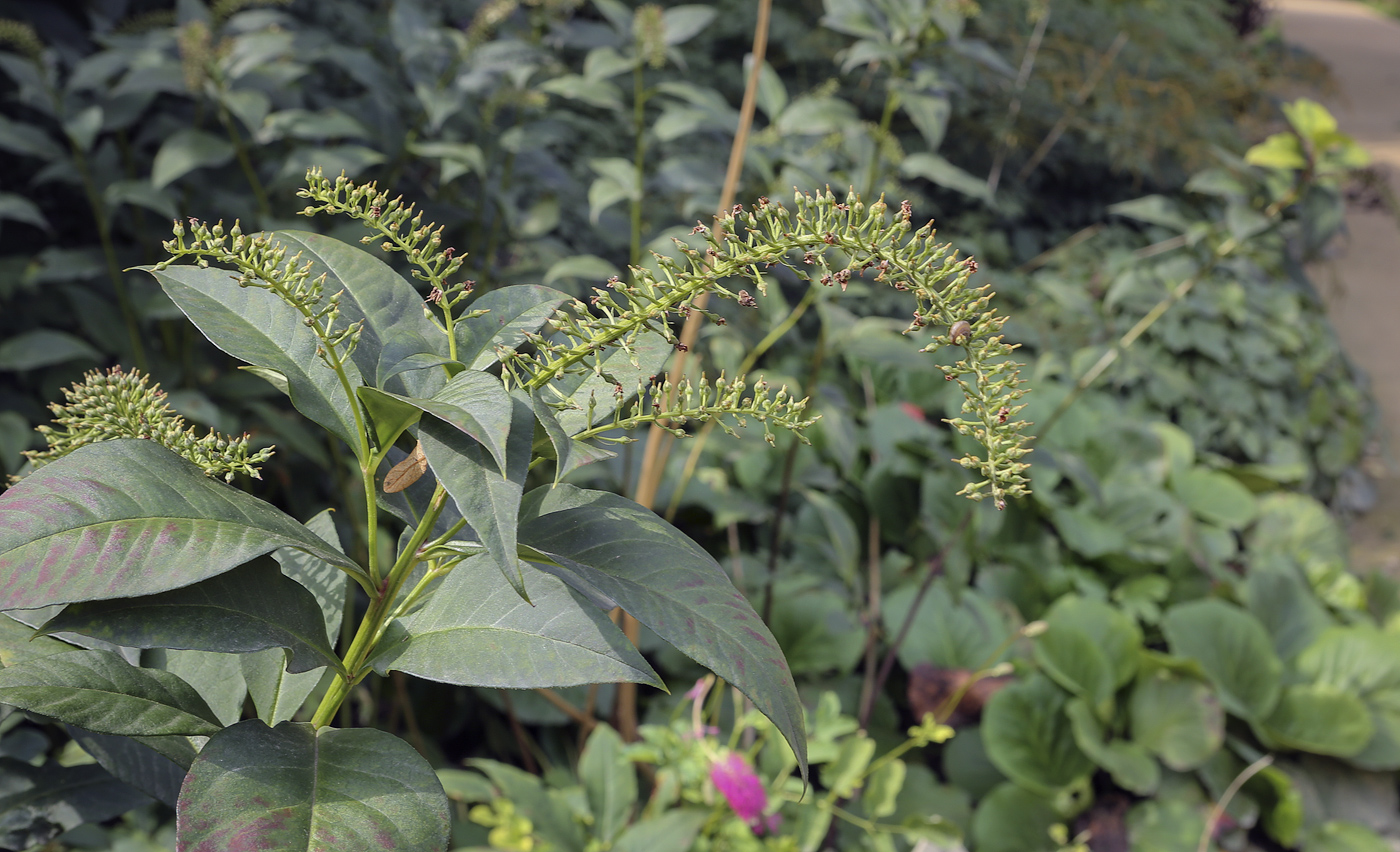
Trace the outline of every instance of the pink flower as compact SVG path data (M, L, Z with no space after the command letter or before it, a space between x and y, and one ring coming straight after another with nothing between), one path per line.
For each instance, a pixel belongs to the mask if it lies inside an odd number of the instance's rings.
M764 819L763 813L767 805L766 791L761 781L741 755L730 752L713 763L710 772L711 781L727 801L736 814L760 834L765 830L772 831L778 824L781 818L775 814Z

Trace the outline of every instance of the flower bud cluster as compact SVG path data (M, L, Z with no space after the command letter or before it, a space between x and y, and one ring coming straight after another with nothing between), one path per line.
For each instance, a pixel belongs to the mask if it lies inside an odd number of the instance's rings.
M85 374L83 381L63 390L67 404L51 403L55 426L40 425L37 429L49 444L47 450L24 453L36 467L61 457L84 445L119 438L135 438L155 441L200 467L208 476L221 476L229 482L239 473L260 479L258 467L273 455L272 447L250 452L248 434L233 438L211 431L202 437L165 403L166 395L157 384L149 384L149 377L137 371L125 372L118 366L107 372L93 371Z
M463 268L465 255L457 256L454 247L442 245L444 227L431 222L424 223L422 213L403 201L402 196L392 197L377 188L377 183L356 184L342 174L333 180L326 178L320 168L312 168L306 175L307 187L298 191L298 196L315 202L301 211L302 215L311 216L323 212L350 216L377 234L364 236L360 242L367 245L381 239L379 247L386 252L401 252L412 266L412 277L430 283L432 290L431 301L447 312L471 292L471 281L445 282Z
M1029 494L1023 457L1030 452L1023 430L1030 424L1012 418L1025 406L1015 403L1026 392L1020 388L1019 364L1009 359L1018 345L1006 344L998 332L1006 320L990 308L990 286L969 286L978 264L971 258L959 258L948 243L937 244L931 222L914 230L911 205L904 201L892 215L883 199L867 206L853 193L840 201L828 190L817 195L797 193L794 213L765 199L752 211L737 210L721 219L723 239L707 238L715 261L743 264L740 274L762 285L757 264L781 263L802 279L845 288L853 276L874 272L874 280L914 294L917 305L905 334L936 330L923 352L932 352L949 345L961 346L965 357L940 370L964 392L963 413L972 416L945 421L986 448L985 456L966 455L958 462L983 476L958 492L976 501L990 495L998 508L1004 508L1006 497ZM829 254L845 262L833 267Z
M598 437L620 443L631 439L605 437L602 433L656 423L678 437L684 437L687 423L704 423L713 420L728 434L736 436L735 427L745 428L749 417L763 424L765 440L771 445L776 441L771 429L775 426L794 432L804 443L808 442L802 432L817 421L803 416L809 399L794 399L784 385L770 396L768 384L761 379L753 385L751 396L746 376L730 380L722 374L712 382L704 375L695 383L684 377L673 393L669 379L649 387L640 384L632 405L615 409L612 421L594 426L574 437L581 438ZM725 421L725 417L732 419L733 425Z

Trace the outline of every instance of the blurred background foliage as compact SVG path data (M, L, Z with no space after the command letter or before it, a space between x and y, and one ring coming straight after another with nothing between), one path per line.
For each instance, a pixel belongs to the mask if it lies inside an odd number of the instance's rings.
M963 449L940 418L956 416L959 399L904 328L902 295L854 281L844 295L778 276L760 307L703 330L697 358L711 372L755 359L761 372L810 396L822 418L810 447L706 437L674 446L656 504L726 564L781 640L806 696L828 692L884 746L991 663L1013 661L1012 673L959 707L959 735L907 758L920 777L902 792L896 819L946 818L944 841L990 852L1058 848L1088 830L1090 849L1195 850L1210 807L1240 769L1268 751L1277 757L1212 827L1220 848L1368 849L1399 834L1394 774L1400 766L1400 595L1391 579L1350 575L1338 514L1365 509L1367 490L1358 466L1374 430L1364 379L1344 357L1303 267L1342 226L1343 183L1317 182L1279 218L1258 224L1272 192L1267 175L1240 159L1248 146L1281 129L1280 94L1326 83L1317 63L1282 44L1249 0L784 0L776 5L738 197L743 202L826 186L905 200L980 265L1032 376L1028 419L1042 424L1102 353L1182 280L1201 279L1057 419L1032 456L1034 494L1002 512L953 497L966 474L948 461ZM158 260L171 218L242 219L244 230L341 227L298 217L294 191L309 166L391 186L444 226L479 291L521 282L579 292L673 247L716 208L744 85L757 5L750 0L648 4L610 0L0 0L0 467L17 474L48 402L86 370L118 364L150 370L186 419L279 449L253 490L303 519L345 500L356 480L340 449L304 426L275 389L209 346L146 276L122 270ZM356 719L402 733L443 768L480 756L540 770L568 795L582 716L611 717L614 687L512 694L371 679L356 694ZM14 713L0 719L0 759L64 766L91 760L60 730ZM154 849L170 813L155 806L54 842L83 848ZM677 696L644 696L643 718L664 723L699 670L643 635L642 644ZM575 473L577 480L630 493L640 452ZM885 840L846 825L790 847L885 848ZM1370 737L1338 742L1324 731L1342 711L1368 719ZM1255 703L1238 699L1237 673L1259 665L1274 674ZM463 847L488 843L462 797L457 830ZM1006 642L1023 624L1048 618L1054 640ZM1340 644L1355 651L1346 673L1316 661ZM1192 644L1193 627L1216 622L1239 632ZM1216 232L1242 246L1225 259L1209 256ZM1114 660L1092 656L1108 635L1120 638ZM0 789L0 826L16 813Z

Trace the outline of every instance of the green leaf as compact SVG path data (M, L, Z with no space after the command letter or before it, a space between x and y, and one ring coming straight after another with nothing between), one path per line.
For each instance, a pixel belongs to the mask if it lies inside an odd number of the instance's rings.
M209 735L221 729L212 710L191 686L171 673L134 667L111 651L82 650L32 659L0 670L0 703L49 716L97 733L148 736L177 735Z
M525 600L529 600L517 554L517 530L519 510L533 442L533 414L528 405L517 399L511 399L514 411L506 455L507 476L503 478L482 446L454 427L432 417L420 427L420 444L432 470L466 519L512 588Z
M644 507L616 495L561 485L533 491L522 507L519 540L551 560L550 571L597 602L609 601L621 607L674 646L742 691L776 725L792 747L805 774L806 758L802 711L793 680L775 639L713 558L683 534Z
M280 374L288 384L290 398L297 410L354 448L359 445L351 399L347 398L335 372L326 366L316 353L321 344L313 331L305 325L303 316L273 293L256 287L239 287L230 272L214 268L202 269L195 266L172 266L162 271L142 266L158 280L169 297L216 347L247 364ZM345 365L351 388L363 383L360 372L353 362Z
M1272 637L1275 650L1282 660L1290 661L1315 641L1328 628L1334 625L1334 620L1293 566L1285 563L1280 565L1254 564L1249 567L1244 588L1247 609L1261 622Z
M421 420L423 410L390 393L365 385L355 388L356 395L369 417L370 423L373 429L376 447L383 448L392 447L404 430Z
M151 167L151 182L158 190L198 168L223 166L232 160L235 148L226 138L193 128L183 128L167 137L156 154Z
M95 143L96 139L102 128L103 120L103 110L101 106L91 105L63 122L63 130L76 148L84 152L90 151Z
M241 659L239 655L191 650L175 650L155 649L143 655L149 664L175 675L191 685L206 702L224 726L234 724L241 718L248 692L246 683L242 675Z
M184 758L182 762L172 759L141 741L147 738L134 738L95 733L71 726L66 726L71 737L105 769L117 778L140 791L174 807L185 775L197 752L187 737L163 737L163 748L168 751L178 749Z
M471 803L491 801L498 794L486 778L476 772L457 769L437 769L436 773L449 799L455 802Z
M98 765L64 767L52 762L38 767L10 758L0 758L0 833L0 849L28 849L46 843L63 832L83 824L102 822L150 802L149 798L116 779Z
M1091 772L1095 766L1076 744L1069 720L1064 711L1069 697L1044 676L1036 675L1028 680L1010 685L995 693L985 707L981 731L987 754L992 763L1009 778L1029 790L1049 796Z
M554 450L556 460L553 484L557 485L564 476L576 469L590 463L614 457L615 453L580 440L571 438L558 420L554 409L545 402L540 390L530 391L530 402L536 418L544 430Z
M1266 738L1286 747L1321 754L1348 757L1358 754L1373 737L1375 728L1369 711L1361 699L1327 684L1295 684L1284 688L1273 711L1259 726Z
M971 835L979 852L1053 852L1061 846L1051 838L1050 827L1062 821L1049 798L1010 783L1003 783L992 790L980 803L973 817Z
M34 329L9 338L0 344L0 371L28 371L77 360L95 362L101 359L101 354L85 341L66 333L49 329Z
M593 820L593 836L605 844L610 844L627 825L637 803L638 792L636 770L632 762L625 757L624 744L618 734L606 724L598 724L590 734L579 759L579 779L583 786Z
M1223 742L1225 719L1219 700L1207 685L1195 680L1177 676L1162 668L1140 678L1132 694L1130 709L1132 739L1154 753L1171 769L1182 772L1198 767L1218 751Z
M1313 827L1306 835L1301 847L1309 852L1389 852L1394 848L1371 829L1357 823L1339 820L1330 820Z
M1338 129L1338 122L1323 105L1306 98L1300 98L1292 102L1283 104L1282 110L1290 125L1304 138L1314 140L1336 133Z
M876 742L861 732L857 732L840 740L835 756L821 766L821 779L824 786L841 798L852 798L860 787L867 769L876 752Z
M324 666L304 672L294 673L287 672L286 653L277 648L260 652L241 655L237 658L248 694L252 698L258 718L268 725L274 725L291 719L300 709L329 671Z
M955 600L947 582L939 578L924 597L904 642L898 649L898 658L907 671L923 662L942 668L975 669L989 662L991 657L1011 632L1005 617L988 597L974 589L963 589ZM882 608L885 628L889 635L896 635L907 618L917 591L914 585L906 585L890 594Z
M1081 698L1069 702L1066 708L1076 743L1091 760L1109 773L1118 785L1137 795L1150 796L1156 791L1161 775L1157 762L1140 743L1120 740L1105 741L1105 732L1090 704Z
M907 156L900 164L900 173L906 177L922 178L942 187L954 190L966 196L980 200L989 205L993 205L993 199L985 179L973 175L958 167L939 154L928 152L922 152Z
M226 653L245 653L274 648L288 649L287 670L299 673L326 665L342 666L327 640L322 612L314 596L300 584L284 575L271 560L258 560L193 585L153 595L71 604L41 628L43 634L74 632L126 647L198 650Z
M129 204L149 210L165 218L172 219L178 218L179 211L173 198L166 192L153 186L145 180L115 181L107 185L103 192L103 198L110 215L115 215L122 204Z
M1133 852L1195 852L1205 827L1205 807L1179 798L1142 801L1129 810L1126 821L1127 831Z
M15 154L32 157L46 161L52 160L63 152L66 147L57 143L39 127L15 121L0 114L0 149Z
M1248 720L1258 721L1268 716L1278 700L1282 666L1262 625L1246 612L1222 601L1212 599L1178 605L1167 612L1163 621L1163 629L1173 654L1195 660L1218 691L1225 709Z
M431 397L443 384L446 375L442 370L417 369L395 374L394 369L412 356L425 355L446 359L447 339L424 314L423 300L413 286L383 261L357 247L329 237L302 231L276 231L268 236L288 247L289 255L300 253L302 262L312 262L311 276L327 275L324 285L326 295L344 291L340 304L340 323L347 325L364 320L359 340L351 356L362 375L371 378L378 389L405 393L415 397Z
M579 821L575 818L576 808L558 795L546 790L543 783L538 777L515 767L484 759L469 759L467 765L487 775L495 787L499 789L502 797L515 805L517 812L533 823L535 835L549 847L564 852L583 852L586 845Z
M526 602L491 569L491 559L479 555L456 565L421 609L402 622L403 632L394 632L383 640L372 665L382 673L397 670L430 680L461 685L523 689L622 681L647 683L663 689L664 685L643 657L604 613L556 578L525 564L520 565L532 602Z
M247 494L204 475L199 468L150 440L124 439L91 444L40 468L0 496L0 508L6 521L0 532L0 608L35 608L49 604L147 595L189 585L220 574L280 547L295 547L359 574L356 565L287 515Z
M1302 169L1307 167L1307 159L1297 136L1291 133L1276 133L1248 149L1245 154L1245 162L1257 167L1284 169Z
M544 284L549 285L561 279L575 279L590 283L602 282L612 277L621 275L621 271L613 263L595 255L574 255L555 262L545 274L542 280Z
M1231 529L1238 529L1253 521L1257 511L1257 503L1252 493L1235 478L1226 474L1201 468L1194 468L1171 478L1171 489L1198 517Z
M514 407L500 379L488 373L470 370L457 374L429 400L379 392L386 396L430 414L455 427L484 447L495 461L497 469L504 475L507 467L506 446L512 427L512 414ZM533 422L521 425L533 434ZM374 393L361 391L361 397L366 398Z
M62 653L73 650L73 646L61 641L45 637L35 637L33 629L0 612L0 667L11 666L28 659Z
M50 230L50 225L36 204L25 197L11 193L0 193L0 220L7 220L25 223L46 230Z
M1363 768L1388 771L1400 768L1400 635L1382 631L1367 625L1358 624L1349 627L1328 629L1297 658L1299 672L1315 682L1359 697L1368 708L1374 727L1373 737L1360 752L1351 757L1351 762Z
M1301 567L1310 585L1327 604L1343 609L1361 609L1364 605L1358 580L1348 570L1347 541L1345 533L1324 505L1306 495L1280 492L1259 499L1259 518L1245 539L1250 564L1294 563Z
M430 765L405 742L385 732L367 728L343 730L287 721L272 729L256 719L236 724L211 738L192 765L177 806L177 850L182 851L267 848L287 852L342 852L353 849L447 850L449 815L447 798Z
M1170 198L1155 194L1110 205L1108 212L1150 224L1158 225L1183 233L1190 230L1191 222L1183 215L1177 202Z
M1068 594L1055 603L1046 615L1047 629L1035 642L1035 656L1038 663L1060 685L1075 694L1087 698L1100 718L1105 719L1111 714L1113 696L1117 689L1132 679L1138 669L1142 635L1135 622L1108 603Z
M333 645L339 639L341 622L344 614L349 577L336 566L305 551L294 548L280 548L272 553L285 575L296 581L312 593L321 610L327 638ZM343 552L331 509L326 509L304 524L308 531L337 550Z
M673 46L690 40L706 28L717 15L717 10L709 5L699 4L686 4L666 9L663 15L663 36L665 44Z
M901 760L895 759L887 762L873 772L865 781L861 799L865 812L875 818L883 818L895 813L897 809L897 801L904 784L908 766Z
M710 815L708 810L696 808L681 808L667 811L655 818L639 821L627 827L612 846L613 852L686 852L692 848L698 834Z
M538 332L560 306L574 299L567 294L547 287L535 285L517 285L490 291L468 305L468 310L487 310L487 314L458 322L454 327L459 361L473 370L485 370L498 362L497 347L513 349L526 339L526 334Z

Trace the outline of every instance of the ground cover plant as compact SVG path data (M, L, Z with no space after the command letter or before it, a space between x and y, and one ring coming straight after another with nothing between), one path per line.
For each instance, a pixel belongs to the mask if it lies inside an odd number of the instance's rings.
M1213 0L1148 7L1108 2L778 2L762 41L752 3L475 2L142 4L92 0L70 21L0 4L29 25L3 29L3 185L0 462L33 478L20 451L41 447L46 404L74 392L48 436L59 447L116 434L83 412L109 391L140 396L135 426L296 519L355 564L390 575L441 474L436 471L370 505L352 414L420 399L418 436L447 410L403 383L447 380L451 351L358 345L347 360L367 386L338 421L351 442L320 433L291 405L306 387L234 368L152 276L162 218L215 217L325 245L357 242L366 231L342 217L296 218L295 185L313 164L418 200L476 288L452 309L454 331L485 330L511 293L588 300L610 276L631 287L630 265L659 278L711 246L695 224L741 200L790 199L793 185L839 188L827 205L908 198L915 224L938 216L940 237L976 257L965 286L994 284L1034 392L980 415L1035 421L1031 496L972 504L955 492L981 480L948 460L986 452L942 420L968 419L953 357L931 356L909 335L912 296L834 253L832 266L759 267L767 291L705 305L605 366L616 382L589 379L594 408L530 410L529 449L535 493L609 492L655 508L722 567L782 648L801 702L812 773L804 796L794 755L772 723L645 624L596 625L619 656L644 662L672 693L577 685L525 691L444 683L423 665L434 636L416 636L472 567L511 604L513 578L542 610L528 550L516 576L489 565L507 545L494 514L479 547L427 553L441 569L380 642L417 641L420 656L372 657L323 730L380 730L412 745L443 784L454 847L513 849L693 846L716 849L1023 849L1372 848L1395 832L1393 585L1347 572L1344 539L1327 508L1359 506L1356 464L1367 434L1366 393L1338 347L1300 263L1338 228L1350 148L1311 106L1278 107L1268 88L1293 65L1267 31L1240 42ZM176 817L100 767L151 755L121 740L5 708L0 746L18 790L0 799L0 826L45 834L82 820L54 848L174 848ZM226 730L281 718L308 725L331 693L333 661L277 647L237 654L115 645L128 662L190 682ZM768 444L700 421L648 423L658 388L638 381L669 364L664 380L700 396L702 375L757 375L801 401L808 446L779 425ZM277 549L256 580L335 578L348 606L320 610L326 642L343 666L376 595L298 551ZM443 459L402 436L377 471L406 480ZM7 617L1 663L64 647ZM511 373L487 345L457 375L496 376L516 392L542 373ZM553 357L545 344L547 299L508 344L528 359ZM417 301L435 292L376 238L365 249L417 290ZM550 412L567 433L592 416L591 435L562 454L546 424ZM641 444L611 444L613 417L648 430ZM183 749L156 796L177 802ZM608 595L552 587L585 612ZM361 318L351 287L337 329ZM757 69L749 133L742 86ZM323 371L313 344L295 373ZM507 483L489 448L477 460ZM185 261L160 274L199 277ZM426 339L457 340L415 322Z

